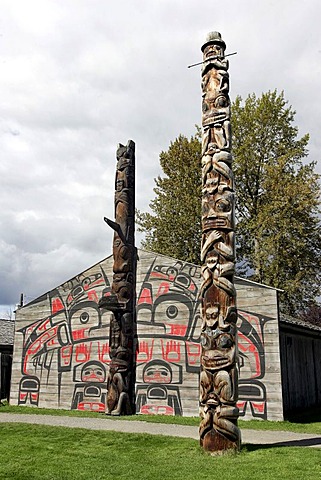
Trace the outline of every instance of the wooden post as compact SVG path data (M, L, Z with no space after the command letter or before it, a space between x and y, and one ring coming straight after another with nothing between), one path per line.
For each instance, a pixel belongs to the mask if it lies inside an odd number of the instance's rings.
M202 78L202 243L201 255L203 281L201 288L202 307L200 397L200 442L205 450L219 454L240 448L240 432L237 426L238 410L236 404L238 395L236 309L236 294L233 277L235 266L235 258L234 231L235 227L234 212L235 203L234 194L234 184L232 170L230 110L228 61L224 56L226 46L219 32L211 32L202 48L203 55Z
M106 414L113 415L132 414L134 410L134 336L135 314L136 253L134 233L135 225L135 143L129 139L127 146L119 145L117 151L117 161L115 185L115 221L105 218L106 223L114 230L113 247L113 279L110 296L101 297L99 307L112 312L110 324L109 344L110 366L107 383L107 401Z

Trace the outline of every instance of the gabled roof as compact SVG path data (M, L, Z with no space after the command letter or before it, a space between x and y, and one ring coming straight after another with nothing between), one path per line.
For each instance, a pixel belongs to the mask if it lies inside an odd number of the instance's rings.
M173 261L180 262L193 266L201 272L201 266L193 263L180 260L170 256L138 248L137 247L138 261L140 253L150 255L156 257L161 257L166 258ZM282 291L282 290L263 284L244 278L239 277L235 275L235 283L239 285L247 285L248 287L253 286L265 289L268 289L276 291ZM111 254L100 261L92 265L82 272L75 275L76 276L80 276L87 272L90 269L112 258ZM48 291L43 294L39 296L27 303L23 307L19 307L19 309L32 305L34 302L39 301L39 299L46 296L50 292ZM71 281L74 277L63 282L64 283ZM51 288L57 288L63 284Z
M10 319L0 319L0 345L13 345L14 341L14 329L15 321Z
M254 285L258 287L265 288L281 292L284 290L277 288L261 283L259 283L255 281L235 275L234 278L236 283L240 284L249 285ZM185 263L193 266L199 269L201 269L200 265L185 261L170 256L155 252L138 248L137 251L138 251L138 255L139 257L139 252L143 252L155 255L155 256L160 257L168 258L176 261L179 262L181 261Z

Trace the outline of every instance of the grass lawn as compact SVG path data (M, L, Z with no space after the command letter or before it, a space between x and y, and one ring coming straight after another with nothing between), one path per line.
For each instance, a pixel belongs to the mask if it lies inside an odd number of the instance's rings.
M275 430L290 431L300 433L310 433L321 434L321 414L317 413L306 417L306 421L302 423L284 421L282 422L251 420L247 421L239 420L239 427L242 429L269 430ZM82 417L97 417L102 418L102 413L85 412L74 410L43 409L39 408L13 406L6 404L0 407L0 413L26 413L52 415L64 415ZM199 426L199 417L184 417L176 416L154 415L134 415L118 417L115 419L127 420L146 421L156 423L169 423L173 424ZM111 420L116 417L109 417Z
M208 480L215 477L221 480L274 480L278 479L317 480L321 479L321 450L317 448L299 447L275 447L259 445L244 445L240 454L213 457L203 452L196 440L144 434L129 434L45 426L3 423L1 427L0 446L0 480L95 480L106 479L117 480L126 479L149 480Z

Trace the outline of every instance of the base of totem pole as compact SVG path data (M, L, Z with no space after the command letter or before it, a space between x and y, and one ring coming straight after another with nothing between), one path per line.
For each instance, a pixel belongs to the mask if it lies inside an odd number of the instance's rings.
M238 442L234 442L228 439L215 430L211 430L206 433L204 437L200 439L200 444L203 449L207 452L214 456L218 454L218 456L227 454L236 453L240 450L240 446Z

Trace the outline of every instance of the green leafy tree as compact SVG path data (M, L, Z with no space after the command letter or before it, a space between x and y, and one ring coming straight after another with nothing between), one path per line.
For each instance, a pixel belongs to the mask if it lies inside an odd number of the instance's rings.
M258 98L253 94L248 96L243 105L241 97L237 97L232 108L233 150L237 197L237 257L242 266L241 272L255 280L283 290L280 298L283 311L294 315L304 308L320 294L321 241L319 216L320 192L319 176L314 172L315 162L305 163L302 161L307 155L308 134L298 139L298 128L293 125L295 111L287 105L283 92L269 91Z
M303 313L302 311L301 317L303 320L315 325L319 327L321 327L321 305L316 303L314 303L309 306Z
M190 262L198 264L200 260L201 214L201 158L200 131L189 139L182 135L169 145L169 150L160 152L160 164L166 176L155 178L156 187L154 189L156 196L149 204L153 214L137 212L137 222L139 226L138 230L145 232L145 238L141 247Z
M236 182L237 250L237 273L242 276L281 289L281 306L284 312L294 315L304 310L320 295L321 247L320 220L320 189L319 176L314 172L315 162L306 163L308 135L298 138L298 128L293 125L295 112L286 102L283 92L269 91L258 98L253 94L248 96L244 102L238 96L232 106L232 120L234 164L233 168ZM138 213L139 230L147 234L143 244L145 248L199 264L201 229L201 162L200 129L189 139L181 135L172 143L167 152L160 153L160 163L165 175L156 179L155 198L149 205L153 213Z

